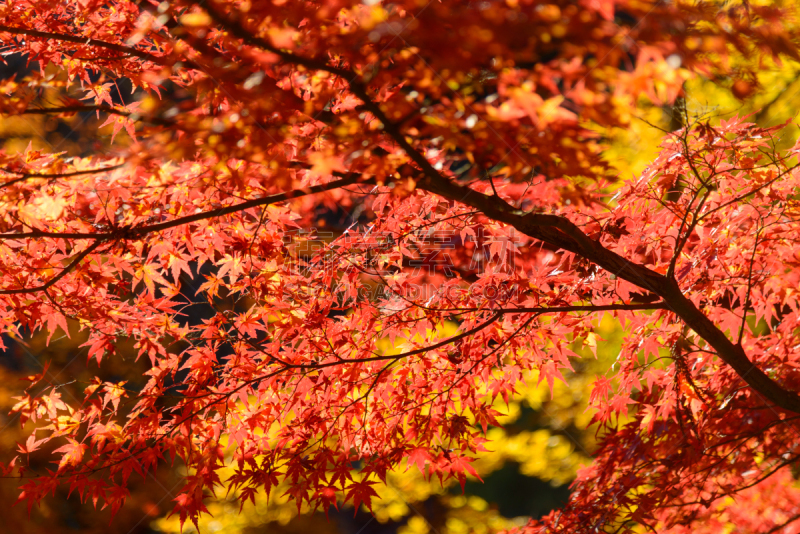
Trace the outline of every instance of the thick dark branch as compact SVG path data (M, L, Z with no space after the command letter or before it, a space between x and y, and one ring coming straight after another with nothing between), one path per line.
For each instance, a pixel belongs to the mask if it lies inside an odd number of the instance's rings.
M716 351L719 357L729 365L760 395L782 408L800 414L800 396L784 388L751 362L740 345L734 343L703 313L683 293L676 281L628 260L587 237L572 223L564 219L561 223L552 220L561 217L549 215L522 215L508 210L493 198L460 185L450 183L433 185L420 182L418 186L445 197L481 210L489 217L508 224L528 236L576 254L598 265L607 271L637 286L652 292L661 297L669 308Z
M435 169L423 154L414 148L396 124L389 120L378 104L372 100L356 73L330 66L324 61L302 57L278 49L207 5L202 6L215 21L231 34L249 44L274 53L286 62L312 69L325 71L341 77L356 96L364 102L364 108L373 114L382 124L386 133L424 173L425 179L417 183L420 188L479 210L492 219L508 224L528 236L573 253L598 265L607 271L637 286L659 295L676 315L715 349L720 358L727 363L758 393L781 408L800 414L800 395L785 389L753 364L740 346L735 344L704 314L685 296L675 280L626 259L585 235L574 223L561 216L544 214L526 214L514 210L505 203L461 185L452 182Z
M420 188L482 211L486 216L509 225L535 239L576 254L629 282L660 296L674 313L716 350L718 355L727 363L756 391L781 408L800 413L800 396L785 389L752 364L741 347L735 344L683 294L676 281L626 259L586 236L576 225L564 217L544 214L524 214L493 198L452 182L436 170L422 153L416 150L401 132L399 126L390 121L377 103L372 100L357 73L329 65L325 59L305 58L280 49L242 27L237 21L228 18L207 3L201 6L224 30L247 44L274 53L286 62L314 70L322 70L341 77L356 96L364 102L364 108L383 124L384 130L422 171L426 179L417 183ZM151 231L156 231L257 206L290 198L276 195L277 200L253 201L155 225L128 230L128 237L139 237ZM43 237L42 232L24 234L4 234L0 238ZM98 238L98 234L83 236ZM99 237L107 239L108 233Z

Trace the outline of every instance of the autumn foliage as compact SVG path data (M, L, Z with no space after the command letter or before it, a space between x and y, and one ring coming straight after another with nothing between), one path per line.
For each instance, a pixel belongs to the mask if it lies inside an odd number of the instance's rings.
M713 529L725 497L751 498L754 513L734 520L766 531L790 521L800 496L793 483L800 404L800 179L798 146L777 150L781 127L760 128L740 117L720 122L684 120L684 128L665 133L662 151L639 178L616 178L602 158L601 127L627 127L638 101L671 106L691 76L731 80L735 93L754 90L752 73L730 57L798 58L791 11L752 3L670 2L619 0L467 2L233 1L190 2L9 0L0 7L0 36L4 55L22 54L35 69L2 82L1 113L18 118L39 115L95 121L101 133L91 154L34 151L0 153L0 324L7 335L84 331L90 366L105 367L125 340L149 368L141 385L107 381L52 386L37 374L14 409L32 432L3 474L21 478L21 500L31 507L59 485L114 511L124 504L128 481L174 461L188 469L174 512L195 522L209 494L233 489L243 502L286 482L298 506L372 505L375 484L393 469L418 468L431 477L463 481L475 472L471 464L487 447L485 430L498 424L494 399L507 399L531 375L551 385L597 345L596 325L608 313L624 325L626 334L617 363L595 382L590 402L602 441L594 463L580 472L568 506L527 527L532 532L622 532L643 526L677 532ZM44 447L53 457L48 472L27 470L26 457ZM209 318L192 318L199 299L216 310ZM218 476L227 463L234 475ZM757 497L766 483L771 497Z

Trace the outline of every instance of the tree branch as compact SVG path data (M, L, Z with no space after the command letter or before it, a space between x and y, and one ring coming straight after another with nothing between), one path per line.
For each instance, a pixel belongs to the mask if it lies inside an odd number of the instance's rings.
M137 49L122 45L85 37L59 33L41 31L28 28L23 28L0 25L0 33L8 33L16 35L23 35L48 40L56 40L84 45L94 46L133 56L150 61L157 64L164 65L163 59L146 52Z
M198 7L206 11L210 17L224 29L233 36L252 46L268 51L278 56L286 62L303 66L312 70L321 70L348 79L358 76L351 71L330 66L325 59L315 59L307 58L279 49L263 39L254 35L247 30L234 20L228 18L211 6L214 2L210 0L193 3Z
M544 214L524 214L501 204L495 199L458 184L453 183L435 169L423 154L414 148L396 124L389 120L378 104L372 100L357 73L328 65L326 60L306 58L281 50L242 27L239 23L224 16L208 3L200 5L216 22L232 35L248 44L276 54L285 62L314 70L321 70L341 77L348 85L353 94L364 102L364 108L383 124L384 131L424 173L425 179L417 183L420 188L482 211L488 217L511 226L528 236L578 255L633 284L659 295L676 315L716 350L720 358L728 364L756 391L779 407L800 414L800 395L785 389L753 364L740 346L735 345L723 332L684 295L676 281L626 259L585 235L574 223L561 216ZM704 182L690 160L690 166L700 182Z
M767 531L763 534L773 534L779 531L787 526L792 523L800 519L800 512L791 517L781 524L779 524Z
M29 179L35 179L39 178L44 179L53 179L73 177L104 172L118 169L123 167L125 163L101 168L62 173L27 173L5 169L0 169L0 171L8 173L21 175L20 178L13 179L7 182L0 184L0 189L2 189L12 185Z
M0 295L25 294L34 293L47 290L60 280L76 267L83 259L99 247L103 241L96 241L79 254L75 256L69 264L62 269L62 271L55 275L42 285L31 288L5 289L0 291Z
M130 117L136 114L136 118L131 120L139 120L150 123L155 125L173 127L176 125L173 121L159 117L147 116L118 109L110 106L102 105L77 105L73 106L68 106L49 108L40 108L26 109L16 115L34 115L49 114L74 113L94 111L98 111L114 115L125 117Z
M90 239L105 241L113 239L139 239L150 233L157 232L198 221L219 217L255 207L268 205L308 195L331 190L358 183L367 184L373 182L370 180L358 181L358 175L353 175L325 184L317 185L252 200L167 221L160 223L138 227L122 228L109 232L87 233L71 233L34 230L30 232L7 233L0 234L0 240L39 238Z
M522 313L555 313L578 312L620 311L670 310L666 302L655 302L653 303L615 304L605 305L586 305L564 306L542 307L503 308L495 309L490 309L490 311L503 314ZM464 312L481 310L477 308L459 310ZM437 310L440 311L448 311L446 310Z

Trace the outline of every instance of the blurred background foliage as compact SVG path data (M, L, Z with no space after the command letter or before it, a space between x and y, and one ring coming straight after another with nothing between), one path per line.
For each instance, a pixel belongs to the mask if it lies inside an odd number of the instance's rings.
M474 464L482 480L469 480L463 489L457 484L441 485L437 478L429 479L414 466L400 466L377 491L373 515L363 509L299 510L276 491L240 508L234 494L209 497L209 515L200 522L201 531L249 534L255 532L337 534L450 534L487 533L525 524L529 516L542 516L569 499L569 484L580 466L589 463L597 442L596 429L590 425L592 414L586 408L593 382L598 375L613 376L613 365L626 330L609 316L597 317L597 357L584 351L573 372L564 375L569 385L557 381L552 391L530 371L525 384L507 404L499 398L496 406L504 415L501 428L488 429L489 450ZM677 105L665 108L648 104L644 97L631 113L631 125L624 129L595 129L606 142L605 158L623 181L638 175L657 154L662 136L699 117L712 120L748 114L761 126L772 126L797 119L800 90L800 62L763 60L757 66L739 55L742 71L757 73L749 80L691 78L681 69L679 58L673 64L675 75L689 78ZM116 360L104 361L102 369L86 365L84 340L74 327L71 338L58 331L49 347L45 342L48 332L23 332L19 339L2 338L7 351L0 353L0 449L4 462L15 455L22 434L17 417L8 415L25 386L24 377L41 372L46 362L50 363L44 383L57 386L65 397L86 387L95 375L108 382L128 381L133 388L140 382L147 363L134 360L133 349ZM131 142L122 132L111 145L112 125L97 129L105 118L90 112L63 117L32 116L0 117L0 146L9 153L40 149L85 157L98 150L113 151ZM131 498L114 520L111 530L125 534L181 532L178 519L168 515L182 474L180 466L164 465L156 477L131 481ZM24 506L4 507L3 528L6 532L93 533L108 532L109 510L96 511L91 502L81 503L77 496L60 491L29 512ZM0 67L0 82L39 67L10 55ZM53 78L52 88L37 96L41 104L56 104L63 95L64 81ZM135 95L122 82L108 87L115 104L131 100ZM16 480L6 479L0 485L0 499L9 504L17 500ZM35 469L47 469L45 450L38 465L35 452L31 458ZM194 307L188 321L204 318L203 307ZM783 143L792 144L799 132L793 125ZM193 281L186 281L184 293L191 299ZM194 526L187 522L183 532L193 532ZM97 88L107 82L98 75ZM70 94L75 99L84 95L79 92Z

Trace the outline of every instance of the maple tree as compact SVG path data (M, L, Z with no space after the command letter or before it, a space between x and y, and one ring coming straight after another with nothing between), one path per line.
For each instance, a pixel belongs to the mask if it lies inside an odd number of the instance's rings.
M752 92L758 65L733 65L731 51L759 58L798 57L791 10L773 5L637 2L625 0L466 2L64 2L25 0L0 5L0 33L4 55L20 54L41 69L2 82L1 112L10 116L101 117L112 136L89 155L32 149L3 152L0 217L0 319L6 333L70 331L70 322L86 334L90 365L106 366L125 339L149 365L142 385L97 378L87 383L46 385L40 372L13 410L33 429L4 475L23 478L21 499L30 506L61 485L116 512L126 499L128 480L178 458L188 471L174 511L195 523L216 488L234 489L242 502L281 486L299 506L328 508L343 502L371 506L376 484L394 469L417 468L428 476L465 482L501 413L495 406L533 375L552 388L581 346L597 348L596 323L606 314L623 323L628 331L615 366L595 381L590 401L604 438L594 463L579 472L568 506L527 527L530 531L626 531L638 525L678 529L713 518L721 500L769 484L773 495L757 519L766 530L781 527L799 497L790 482L800 401L797 365L797 146L774 148L781 128L760 128L741 119L694 123L665 136L660 154L637 180L617 182L602 158L599 128L627 127L636 97L668 106L691 76L729 77L735 94ZM57 466L45 473L26 470L25 459L45 447ZM216 312L210 318L192 318L196 290Z

